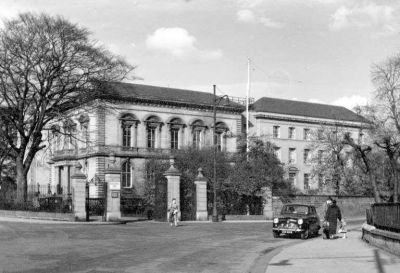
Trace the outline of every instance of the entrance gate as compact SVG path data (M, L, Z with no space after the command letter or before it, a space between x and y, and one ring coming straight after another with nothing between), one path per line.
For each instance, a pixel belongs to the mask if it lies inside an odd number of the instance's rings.
M159 179L155 181L155 200L153 216L155 220L160 221L167 221L167 211L168 207L167 192L167 183L166 179Z
M105 220L106 202L106 197L105 199L106 191L106 183L94 183L90 181L86 183L86 200L85 204L86 216L86 221L90 221L90 216L103 216L103 220ZM92 192L93 195L91 197L91 188L97 190L97 192Z

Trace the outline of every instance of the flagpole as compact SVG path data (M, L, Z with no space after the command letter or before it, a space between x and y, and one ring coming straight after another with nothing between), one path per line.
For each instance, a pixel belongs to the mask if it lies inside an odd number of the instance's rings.
M247 81L246 100L246 152L249 152L249 103L250 85L250 70L251 62L250 58L248 58Z

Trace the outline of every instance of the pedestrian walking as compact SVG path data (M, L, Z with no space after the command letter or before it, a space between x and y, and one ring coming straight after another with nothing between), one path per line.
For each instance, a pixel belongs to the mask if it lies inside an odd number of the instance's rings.
M330 239L334 238L334 237L337 232L337 220L341 221L342 217L340 209L336 204L336 200L332 200L332 204L328 206L324 219L328 224L327 228L323 230L325 237L324 235L324 239Z
M169 208L169 220L171 224L171 226L176 225L174 226L178 226L178 218L179 208L175 198L173 198L171 204Z

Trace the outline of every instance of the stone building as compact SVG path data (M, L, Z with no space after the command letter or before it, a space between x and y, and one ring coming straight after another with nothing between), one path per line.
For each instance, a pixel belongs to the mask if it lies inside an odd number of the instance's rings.
M83 170L91 184L90 195L95 196L100 194L101 188L95 186L104 181L104 171L108 164L114 164L121 169L121 182L122 196L129 197L143 195L146 177L145 164L147 158L167 158L175 152L186 147L202 148L211 146L213 141L213 105L216 98L210 93L127 83L109 83L97 92L91 105L77 109L70 118L54 125L54 130L48 134L49 141L46 155L38 155L38 161L31 166L41 168L32 170L28 178L30 185L42 184L55 186L64 189L64 193L70 193L71 185L71 176L74 170L73 166L78 162L83 166ZM310 151L308 147L316 133L324 126L335 128L339 126L350 132L357 138L361 135L364 119L343 107L263 97L251 105L249 135L273 142L276 146L277 155L284 165L288 177L298 189L305 191L318 187L318 179L311 177ZM216 110L216 129L218 149L232 153L237 152L237 137L245 133L245 113L244 100L218 99Z
M104 170L110 162L120 167L121 171L121 196L128 198L143 195L146 177L145 166L146 159L153 158L167 158L175 152L186 147L200 148L212 146L213 130L213 110L214 96L209 93L125 83L112 83L106 85L98 92L93 103L96 107L91 106L78 109L72 114L70 119L65 121L61 124L57 124L49 144L50 183L58 185L69 193L71 185L71 176L77 161L83 166L83 170L91 184L90 195L95 196L100 194L101 188L95 186L104 181ZM232 153L236 152L236 136L241 134L243 106L230 100L221 99L216 108L216 138L218 149Z
M343 107L330 105L305 102L264 97L256 101L252 106L250 113L250 128L249 132L250 136L261 137L264 141L269 141L275 144L276 155L284 165L287 177L295 186L299 190L306 192L312 189L319 189L323 191L328 191L332 190L328 188L323 189L324 181L331 178L320 175L313 177L311 171L316 157L321 156L321 150L315 150L313 143L322 140L320 135L327 131L336 134L350 133L353 139L362 141L363 133L362 129L365 128L366 120L355 113Z

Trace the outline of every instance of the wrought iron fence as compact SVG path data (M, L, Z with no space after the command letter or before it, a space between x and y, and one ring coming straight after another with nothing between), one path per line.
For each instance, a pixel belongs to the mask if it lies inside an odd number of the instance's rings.
M369 220L377 228L391 231L395 232L400 233L400 203L374 203L371 208L371 212L367 212L367 222L369 218Z
M72 211L72 195L67 192L62 186L58 185L44 185L39 184L35 185L28 185L27 192L27 200L24 202L17 202L14 200L0 200L0 209L9 210L38 211L49 212L57 212L66 213Z

